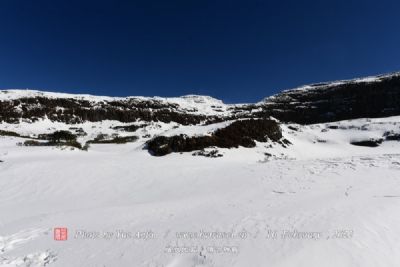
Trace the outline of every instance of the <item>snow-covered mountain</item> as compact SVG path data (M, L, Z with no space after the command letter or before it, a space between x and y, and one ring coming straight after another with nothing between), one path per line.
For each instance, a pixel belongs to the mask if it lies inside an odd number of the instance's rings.
M390 74L344 81L339 81L309 85L285 91L279 94L265 98L263 101L254 104L228 105L219 100L206 96L191 95L173 98L151 97L110 97L56 93L27 90L0 90L0 121L17 122L21 119L28 120L34 120L48 118L53 121L59 121L69 123L77 123L89 121L115 120L123 122L148 121L176 122L184 125L217 122L215 121L251 117L264 117L273 116L284 122L306 123L304 124L368 117L382 117L400 115L399 103L400 99L400 73Z
M299 123L303 124L320 123L360 118L376 118L400 115L400 72L374 77L310 85L286 91L267 98L258 103L229 105L211 97L192 95L172 98L150 97L110 97L43 92L30 90L0 90L0 122L4 122L2 128L23 136L41 139L51 138L49 130L54 131L61 130L65 131L72 130L79 142L75 144L80 147L90 143L108 142L111 138L122 137L116 141L123 142L123 137L133 141L141 137L149 139L161 135L165 137L148 146L155 155L203 149L212 146L227 148L241 146L252 147L267 135L267 128L276 123L270 118L275 118L284 123ZM175 137L166 132L172 127L180 135ZM273 142L288 142L283 138L269 137ZM107 126L100 126L88 129L86 125L94 123ZM263 128L261 120L268 121L269 126ZM187 126L196 126L187 131L183 130ZM220 127L230 127L226 130L216 128ZM238 121L231 126L227 126L234 121ZM33 127L36 131L26 131ZM249 122L240 122L249 118ZM196 137L189 137L195 133Z
M65 94L26 90L0 90L0 266L144 266L148 267L285 266L400 266L399 226L400 170L400 74L394 74L306 86L286 91L254 104L229 105L210 97L193 95L174 98L149 97L111 97ZM59 228L67 228L67 241L57 241Z

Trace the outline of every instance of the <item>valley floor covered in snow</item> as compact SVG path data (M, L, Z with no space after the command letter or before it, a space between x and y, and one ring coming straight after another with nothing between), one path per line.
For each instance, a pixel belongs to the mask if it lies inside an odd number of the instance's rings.
M391 141L374 148L353 146L349 142L355 138L378 138L387 130L399 130L399 116L385 119L347 121L336 123L305 126L297 126L300 130L293 131L286 125L282 125L284 136L293 144L286 149L280 146L258 143L256 148L220 149L224 156L220 158L195 157L190 153L175 153L162 157L151 156L143 147L143 140L123 145L113 144L92 145L88 151L65 149L54 147L33 147L15 146L23 139L16 137L0 137L0 242L0 266L144 266L148 267L235 266L305 266L363 266L400 266L400 141ZM59 227L68 229L66 241L55 241L54 230ZM19 130L3 124L1 130Z

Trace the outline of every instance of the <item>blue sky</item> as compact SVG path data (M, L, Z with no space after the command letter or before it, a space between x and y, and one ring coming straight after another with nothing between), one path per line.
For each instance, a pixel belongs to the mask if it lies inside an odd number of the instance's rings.
M75 93L85 93L120 96L132 95L159 96L177 96L187 94L202 94L214 96L228 103L257 101L281 90L309 83L371 75L400 70L400 1L354 1L350 0L298 1L220 1L196 0L174 1L109 1L41 0L35 1L5 0L0 2L0 88L30 88Z

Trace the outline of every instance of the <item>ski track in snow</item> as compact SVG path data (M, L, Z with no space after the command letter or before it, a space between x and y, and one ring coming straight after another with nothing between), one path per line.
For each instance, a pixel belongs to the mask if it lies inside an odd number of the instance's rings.
M42 235L48 235L51 229L26 229L18 232L7 236L0 236L0 266L8 267L17 266L45 266L55 261L56 259L56 254L50 250L39 252L34 252L22 255L22 256L17 253L18 256L14 256L12 252L22 247L26 244L33 241L38 238Z

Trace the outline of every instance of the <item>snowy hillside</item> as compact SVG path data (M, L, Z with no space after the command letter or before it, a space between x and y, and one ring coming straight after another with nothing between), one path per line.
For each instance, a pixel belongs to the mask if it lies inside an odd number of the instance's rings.
M182 111L193 111L202 114L211 115L216 113L213 107L215 108L226 109L226 106L220 100L207 96L190 95L179 97L163 98L165 97L141 97L137 96L129 97L118 97L98 96L83 94L76 94L60 93L48 92L33 90L21 90L16 89L12 90L0 90L0 101L11 100L16 100L24 98L37 98L60 99L71 99L83 101L88 101L94 104L96 104L107 101L109 102L118 101L155 102L178 105Z
M23 147L14 145L22 140L18 137L1 137L0 142L0 189L1 266L249 266L265 266L266 262L273 266L362 266L397 266L400 260L397 256L400 219L397 200L400 196L400 185L398 179L400 171L400 142L387 140L377 147L352 146L350 142L357 139L381 138L387 131L400 132L400 116L383 119L364 119L306 126L294 125L282 125L283 134L293 144L286 149L279 145L258 143L256 148L220 149L224 156L220 158L193 157L191 153L173 154L163 157L153 157L142 149L143 141L127 144L95 144L87 151L50 147ZM68 227L68 241L53 241L54 227ZM201 232L230 233L227 238L187 236ZM80 125L88 132L108 127L110 122ZM38 129L21 126L27 133L34 133ZM310 234L301 238L294 231ZM164 128L154 130L167 132L176 130ZM190 248L191 252L181 252Z
M399 92L398 74L326 85L322 88L287 91L257 104L228 105L210 97L194 95L174 98L138 97L117 98L20 90L0 91L0 266L58 266L63 267L78 266L211 267L272 266L393 267L400 266L400 179L400 113L396 109ZM363 113L358 104L375 103L365 107ZM332 110L337 113L322 117ZM366 87L362 98L360 91Z

